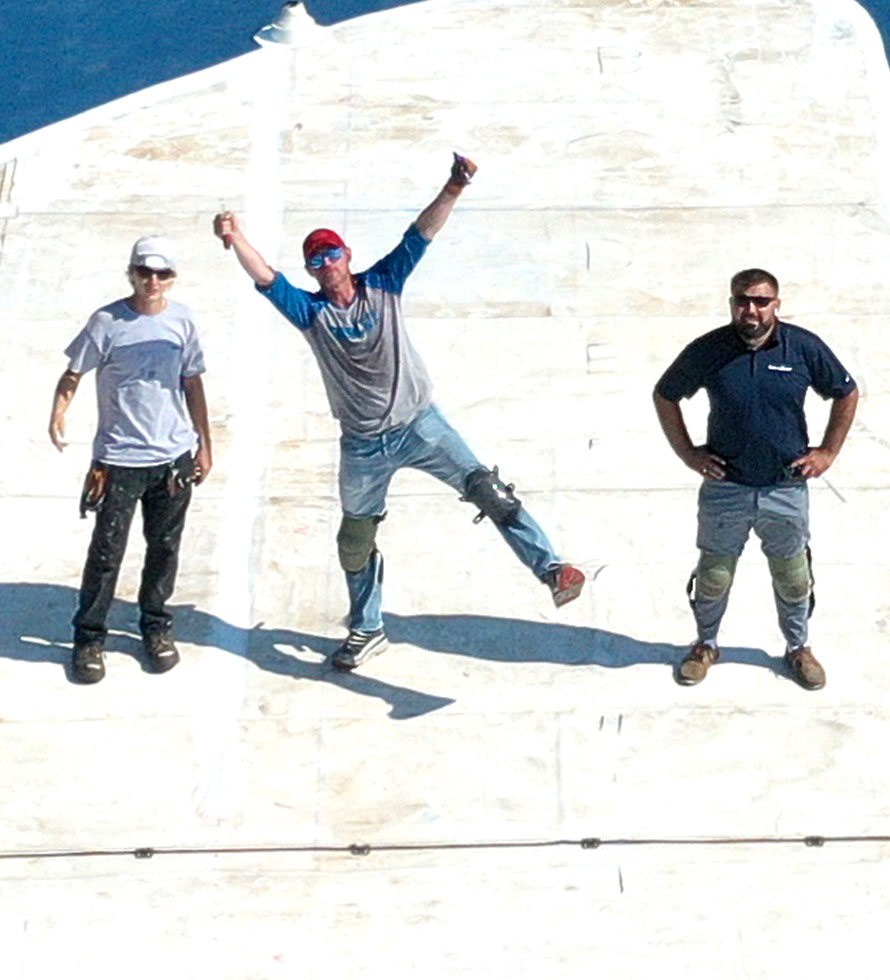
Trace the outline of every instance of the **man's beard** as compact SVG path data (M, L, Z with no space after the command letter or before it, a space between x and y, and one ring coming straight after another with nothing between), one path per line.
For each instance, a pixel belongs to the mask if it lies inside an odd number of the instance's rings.
M764 323L760 321L753 323L738 321L735 325L737 331L744 342L749 344L761 339L769 333L773 326L773 323Z

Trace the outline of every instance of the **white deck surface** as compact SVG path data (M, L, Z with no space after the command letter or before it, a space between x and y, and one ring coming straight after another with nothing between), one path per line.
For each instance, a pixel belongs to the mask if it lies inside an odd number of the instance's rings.
M888 526L890 347L887 336L890 211L884 184L888 74L875 27L853 2L433 1L316 32L305 51L264 50L20 142L0 181L2 384L0 399L0 971L5 978L276 980L286 978L886 977L890 842L890 836ZM301 237L319 223L342 229L360 270L386 251L445 180L452 147L475 158L480 174L409 283L404 305L444 410L484 461L498 465L559 548L591 578L583 597L562 610L452 491L417 473L396 478L382 531L390 650L350 677L332 673L325 661L343 633L345 590L335 553L337 436L308 347L259 295L209 231L221 204L244 214L252 240L299 284ZM756 263L781 278L784 317L821 333L861 383L860 413L841 458L811 489L818 604L810 639L829 676L825 690L807 694L786 675L765 562L754 541L745 553L721 636L725 656L699 688L677 687L671 671L694 632L683 586L694 562L695 478L668 450L650 404L653 381L687 341L725 320L728 276ZM191 508L175 604L183 663L167 676L141 670L134 601L142 548L137 522L113 611L106 680L86 689L67 680L72 611L92 523L76 516L95 418L91 382L84 382L69 414L70 448L58 456L45 428L63 349L94 308L121 294L132 239L156 231L176 238L182 259L175 295L198 311L206 352L217 465ZM825 406L811 405L812 439L822 434ZM805 836L851 838L808 848ZM699 437L704 405L689 406Z

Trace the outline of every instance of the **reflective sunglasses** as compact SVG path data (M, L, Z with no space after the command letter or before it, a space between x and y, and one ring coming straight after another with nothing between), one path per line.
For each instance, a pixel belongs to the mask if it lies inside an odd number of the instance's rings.
M323 268L325 260L336 261L340 259L344 253L344 249L340 247L329 247L316 252L308 259L306 263L308 267L317 270Z
M731 298L732 304L738 307L745 307L751 304L758 308L764 308L778 299L778 297L757 296L749 295L738 295Z
M159 270L153 269L143 266L134 266L133 271L141 278L146 280L156 275L160 281L167 281L175 276L174 270L170 269L163 269Z

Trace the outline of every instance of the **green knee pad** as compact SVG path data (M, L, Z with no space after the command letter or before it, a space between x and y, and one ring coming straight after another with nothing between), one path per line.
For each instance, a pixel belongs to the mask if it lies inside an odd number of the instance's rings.
M713 601L719 599L728 592L732 584L737 563L739 557L733 556L719 555L702 551L700 556L696 574L696 583L695 594L696 598Z
M362 570L375 550L375 541L378 524L384 519L385 515L360 518L343 515L337 537L338 555L341 566L346 572L357 572Z
M806 552L802 552L790 558L768 557L768 563L775 592L783 600L790 603L799 603L805 601L810 595L812 583L809 558Z

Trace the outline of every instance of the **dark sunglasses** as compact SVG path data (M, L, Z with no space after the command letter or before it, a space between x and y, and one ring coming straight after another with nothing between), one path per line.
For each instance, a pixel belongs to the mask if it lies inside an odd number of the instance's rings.
M326 259L333 262L338 260L344 255L344 249L340 247L331 247L317 251L308 259L306 264L310 268L317 270L323 268Z
M764 308L778 299L778 297L757 296L749 295L732 296L731 302L738 307L745 307L751 304L758 308Z
M143 266L134 266L133 271L142 279L149 279L153 276L157 276L160 281L166 281L175 277L175 272L171 269L163 269L159 270L153 269Z

